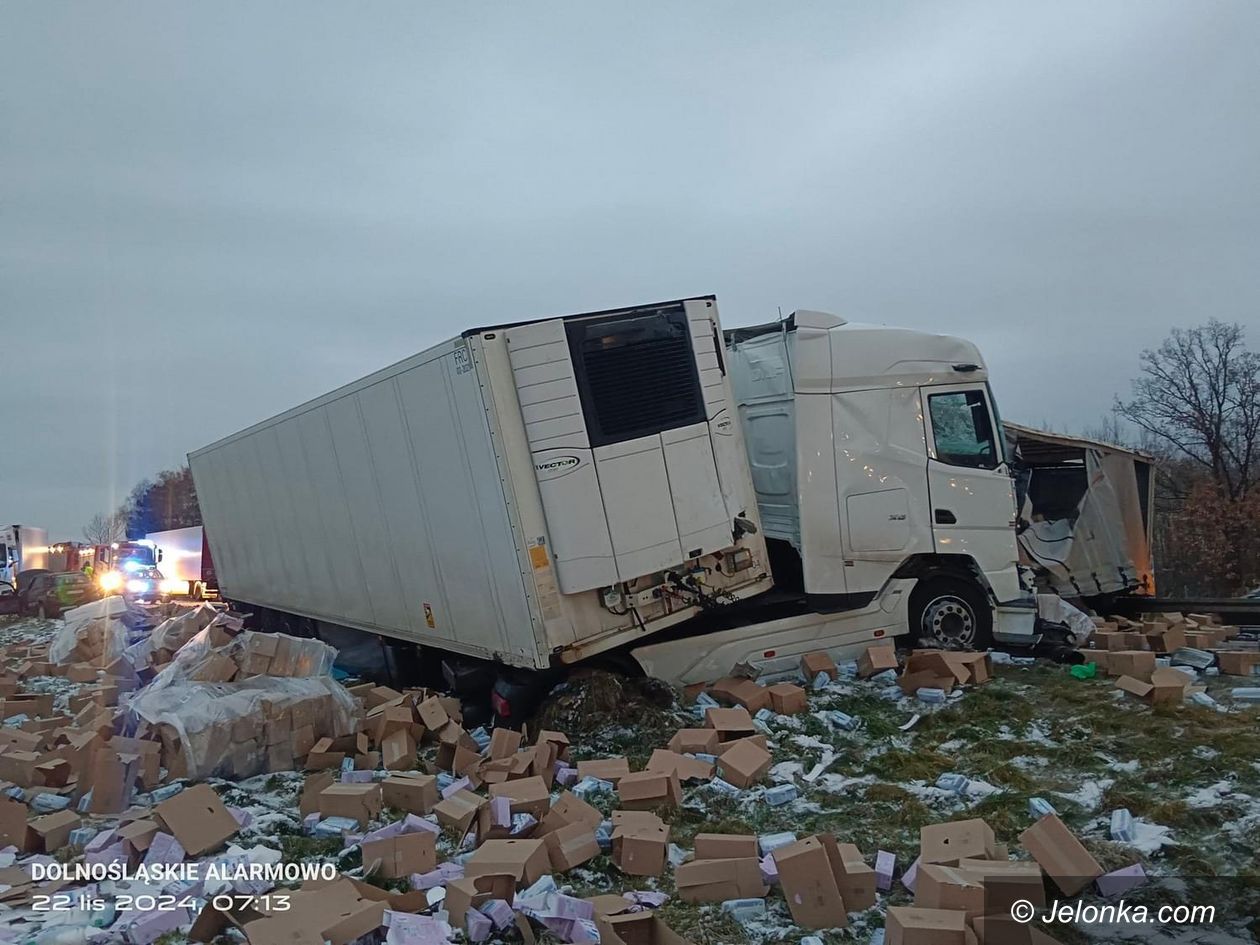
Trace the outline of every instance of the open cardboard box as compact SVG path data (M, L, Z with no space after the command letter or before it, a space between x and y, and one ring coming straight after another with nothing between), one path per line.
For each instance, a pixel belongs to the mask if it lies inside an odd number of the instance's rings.
M711 727L704 728L689 728L681 729L672 736L667 748L674 753L683 754L691 753L716 754L718 749L719 741L719 732Z
M472 854L465 866L465 876L470 877L498 874L512 875L519 885L529 886L547 873L551 862L544 841L537 839L501 839L487 841Z
M490 785L489 794L491 798L504 797L509 798L512 814L525 813L530 814L540 821L547 815L550 807L550 796L548 788L541 777L533 776Z
M588 776L611 782L615 785L624 776L630 774L628 760L623 756L612 757L578 762L577 769L579 778Z
M379 815L382 809L382 792L379 783L334 783L323 789L320 795L320 813L323 817L338 816L355 820L361 827L365 827L370 821Z
M656 771L676 774L680 781L695 780L711 780L715 769L712 763L695 758L691 758L671 750L658 748L654 750L645 767L645 771L650 772ZM717 732L711 732L715 737Z
M450 923L467 931L466 915L469 909L477 909L489 901L496 899L512 902L515 894L516 882L515 876L507 874L485 874L449 881L446 886L446 896L443 906L448 913Z
M756 734L757 730L753 723L753 719L746 709L742 707L725 708L708 708L705 714L705 726L717 731L719 742L731 741Z
M653 913L649 911L616 915L602 915L597 912L595 921L600 934L600 945L692 945L688 941L674 931Z

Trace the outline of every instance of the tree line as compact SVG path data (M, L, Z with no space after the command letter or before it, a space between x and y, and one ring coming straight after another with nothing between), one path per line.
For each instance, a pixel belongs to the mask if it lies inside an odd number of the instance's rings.
M127 539L139 539L152 532L203 524L194 482L189 468L184 466L177 469L160 471L154 478L143 480L134 487L118 509L111 513L96 514L83 528L84 539L92 544L106 544Z

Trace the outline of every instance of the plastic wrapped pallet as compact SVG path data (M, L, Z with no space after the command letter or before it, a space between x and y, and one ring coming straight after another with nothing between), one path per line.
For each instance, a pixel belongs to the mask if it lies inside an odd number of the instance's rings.
M152 620L145 612L131 606L120 596L111 596L94 601L66 611L64 624L49 645L49 659L60 666L82 661L97 666L105 666L122 656L133 636L143 633Z
M330 674L337 650L318 640L294 637L282 634L243 632L233 637L227 637L217 619L189 640L157 675L151 684L152 689L188 681L222 683L242 680L256 676L292 678L306 678L324 676Z
M136 669L140 670L169 662L173 655L197 634L212 623L236 622L239 631L239 620L207 604L202 604L170 617L157 626L151 635L127 648L126 655Z
M161 686L151 684L134 697L128 708L134 715L137 736L161 740L163 760L172 777L206 778L212 776L243 778L266 772L292 769L314 738L347 736L356 731L356 702L347 690L328 675L299 678L256 676L235 683L213 683L174 679Z

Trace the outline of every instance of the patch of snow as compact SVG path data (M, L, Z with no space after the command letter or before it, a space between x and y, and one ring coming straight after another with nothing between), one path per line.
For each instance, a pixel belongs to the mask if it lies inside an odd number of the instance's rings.
M966 792L968 796L976 798L983 798L994 794L1001 793L1003 789L983 780L978 779L974 779L969 782Z
M780 762L772 767L769 772L770 779L776 782L791 782L804 773L804 767L801 763L795 762Z
M1103 778L1084 780L1075 792L1056 791L1050 792L1057 796L1077 804L1087 810L1092 811L1097 809L1101 803L1104 792L1114 783L1114 779Z
M1227 781L1221 781L1198 790L1184 798L1186 803L1190 808L1203 809L1218 806L1228 796L1230 800L1250 799L1249 795L1234 795L1231 783Z
M876 783L876 778L869 774L861 777L848 777L838 774L822 774L815 782L815 786L821 790L833 794L842 794L847 793L848 789L867 786Z
M1147 855L1152 855L1164 846L1174 844L1168 827L1151 823L1140 819L1134 819L1135 840L1128 845Z
M1137 760L1124 761L1124 762L1112 760L1107 763L1108 769L1116 772L1130 774L1137 773L1141 766Z

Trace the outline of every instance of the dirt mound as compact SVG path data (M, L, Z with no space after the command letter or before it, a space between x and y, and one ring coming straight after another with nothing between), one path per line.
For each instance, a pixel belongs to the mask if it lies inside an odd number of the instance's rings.
M571 737L596 733L610 726L634 725L667 728L674 723L675 694L669 686L657 679L628 677L601 670L586 669L577 671L564 683L554 689L544 702L536 718L537 727L567 732Z

